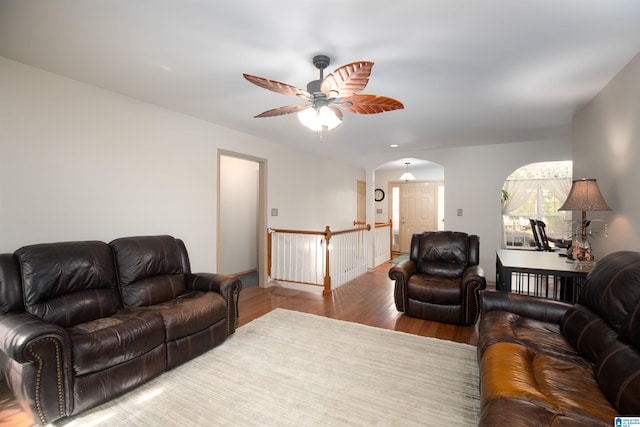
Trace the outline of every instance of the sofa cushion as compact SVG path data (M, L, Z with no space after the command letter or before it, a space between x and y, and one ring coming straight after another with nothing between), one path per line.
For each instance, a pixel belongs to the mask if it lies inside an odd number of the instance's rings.
M548 419L565 418L572 420L583 420L585 425L599 425L598 420L603 425L611 425L617 413L602 393L593 375L592 369L570 361L539 353L519 344L504 342L492 345L485 351L480 363L481 410L484 411L492 402L509 401L526 401L530 405L543 409L548 415ZM531 419L532 425L548 425ZM502 425L511 425L509 418L505 418ZM510 415L505 411L501 411L506 416Z
M178 297L168 301L153 306L152 309L160 313L164 322L167 342L179 339L190 335L205 329L211 326L217 322L226 318L227 310L227 305L225 299L219 294L214 292L188 291Z
M117 282L111 249L106 243L95 241L84 241L33 245L23 247L15 252L22 271L23 296L26 311L45 321L67 327L110 316L122 308Z
M185 291L186 287L184 275L190 272L186 251L177 239L170 236L143 236L116 239L110 243L115 255L119 283L123 302L126 307L148 306L167 301L177 297Z
M454 278L450 279L425 275L419 274L414 274L409 279L407 290L409 299L443 305L455 305L459 306L462 298L462 291L461 278Z
M595 363L611 344L617 340L618 336L614 330L599 316L586 307L579 304L576 304L567 311L561 320L560 328L563 335L572 346L583 356Z
M480 320L478 342L478 357L482 357L485 350L494 344L502 342L519 344L529 348L538 353L556 357L584 367L592 368L593 364L586 360L567 341L560 332L559 324L541 321L506 311L493 310L483 314Z
M74 375L78 376L104 370L108 368L134 359L146 353L160 345L164 345L165 333L162 318L159 313L145 308L135 308L131 309L124 309L109 317L97 319L93 321L71 327L67 329L71 338Z
M540 406L521 398L499 397L490 401L483 407L478 425L480 427L539 427L543 426L564 427L613 427L613 420L603 419L594 419L578 413L569 413L565 414L555 412L546 407Z
M177 297L185 291L186 287L184 275L170 274L172 275L160 275L142 279L122 287L122 296L124 307L133 307L150 306L171 300Z
M589 274L579 298L579 303L588 307L606 320L617 333L621 333L622 326L627 316L635 310L640 300L640 252L620 251L605 256L596 264Z

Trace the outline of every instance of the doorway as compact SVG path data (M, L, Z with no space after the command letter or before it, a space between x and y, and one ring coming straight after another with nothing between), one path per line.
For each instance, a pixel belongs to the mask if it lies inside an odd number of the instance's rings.
M235 153L219 150L218 159L218 215L217 264L219 273L242 277L244 275L243 286L262 285L266 283L266 173L266 160L250 157Z
M410 182L393 182L389 184L390 199L393 224L392 236L393 234L392 248L393 252L409 253L410 249L411 238L413 234L444 229L444 181L424 181L418 182L412 181Z

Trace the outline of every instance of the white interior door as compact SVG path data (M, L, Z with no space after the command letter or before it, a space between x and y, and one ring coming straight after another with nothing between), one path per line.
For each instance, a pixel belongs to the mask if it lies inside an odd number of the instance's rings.
M437 230L438 212L437 199L438 201L438 183L432 182L407 182L400 185L400 245L401 251L407 253L410 249L411 238L413 234L425 231Z

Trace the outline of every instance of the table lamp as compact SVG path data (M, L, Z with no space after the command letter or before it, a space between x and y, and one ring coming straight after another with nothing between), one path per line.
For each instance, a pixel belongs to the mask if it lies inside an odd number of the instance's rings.
M600 191L597 184L596 179L584 179L572 181L572 186L566 200L558 210L582 211L581 226L581 238L577 252L574 257L581 261L592 261L593 259L590 246L587 240L587 228L591 222L586 219L586 211L611 211L611 209L607 204Z

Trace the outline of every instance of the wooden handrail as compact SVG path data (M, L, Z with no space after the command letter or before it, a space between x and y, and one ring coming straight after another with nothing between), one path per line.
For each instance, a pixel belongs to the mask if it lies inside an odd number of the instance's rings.
M364 227L357 227L355 228L342 230L333 232L329 230L329 229L328 225L325 231L329 231L331 235L336 235L343 234L351 232L362 231L360 230L365 229L369 231L371 230L371 226L372 225L368 224Z
M268 231L268 247L267 251L268 261L268 273L270 277L272 273L272 246L273 242L272 237L272 233L279 233L324 236L325 240L324 246L325 248L325 267L323 288L323 294L327 294L331 292L330 261L329 243L332 236L355 232L359 232L364 230L371 231L371 224L366 224L355 228L336 231L332 231L329 226L326 226L324 231L295 230L285 229L278 229L268 228L267 233ZM304 283L308 285L313 283Z
M281 229L277 229L269 228L268 231L270 233L276 232L283 233L295 234L318 235L326 235L328 234L333 235L337 235L356 231L360 231L364 228L371 231L371 224L367 224L363 227L357 227L355 228L336 231L331 231L329 226L326 226L325 231L315 231L301 230Z
M268 232L270 234L274 232L283 233L297 234L318 235L324 235L326 231L310 231L300 230L280 229L276 229L270 228L269 227Z

